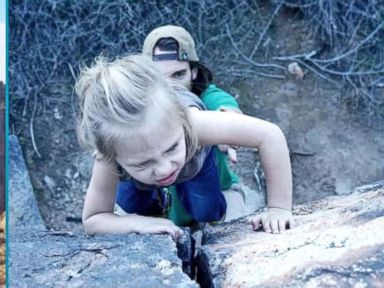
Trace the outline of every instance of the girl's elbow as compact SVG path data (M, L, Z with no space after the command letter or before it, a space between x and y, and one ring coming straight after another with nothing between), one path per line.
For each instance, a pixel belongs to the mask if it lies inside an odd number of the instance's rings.
M82 219L83 226L84 230L87 235L94 235L98 233L97 228L97 226L94 220L93 222L92 216L88 217L83 216Z
M277 124L271 123L270 122L270 126L268 130L269 132L268 134L270 139L273 141L279 142L286 143L286 138L284 133L280 127Z

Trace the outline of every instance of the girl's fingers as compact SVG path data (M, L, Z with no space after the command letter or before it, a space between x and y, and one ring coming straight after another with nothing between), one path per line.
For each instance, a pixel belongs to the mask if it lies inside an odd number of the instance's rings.
M271 220L270 223L270 225L272 233L276 234L280 233L278 222L277 220Z
M284 232L286 229L286 225L287 225L289 221L281 220L279 220L278 223L278 225L280 233Z
M175 228L171 230L173 230L172 233L169 233L173 236L172 237L175 241L180 238L183 234L183 230L176 226L175 227Z
M256 231L259 229L262 224L262 219L261 215L257 215L251 219L251 222L253 230Z
M272 229L271 224L270 226L271 222L271 221L269 217L263 217L262 220L262 224L264 228L265 232L270 233L272 233L273 230Z
M252 225L254 231L255 231L259 230L262 225L264 230L264 231L268 233L281 233L287 230L288 229L292 229L295 225L293 217L270 217L269 215L265 214L259 214L255 216L250 220L250 221Z

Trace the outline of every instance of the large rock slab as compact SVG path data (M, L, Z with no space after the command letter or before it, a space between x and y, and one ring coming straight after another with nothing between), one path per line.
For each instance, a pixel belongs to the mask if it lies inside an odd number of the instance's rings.
M91 237L81 233L55 231L47 231L40 214L29 176L17 138L10 135L9 140L10 174L9 191L9 200L8 269L8 282L11 287L175 287L198 287L197 283L191 280L185 272L192 276L194 271L193 266L193 252L189 229L185 229L185 234L176 244L169 235L138 235L134 234L118 236L99 236Z
M134 234L118 236L98 236L92 237L82 234L74 235L69 232L38 232L32 233L25 232L15 232L9 244L9 265L8 282L10 287L143 287L199 287L182 270L182 262L177 256L176 243L167 235L138 235Z
M8 196L7 200L8 204L8 228L11 235L14 230L22 229L35 230L46 230L45 226L38 208L36 200L29 175L17 137L11 134L8 138L9 164L9 173Z
M200 249L198 263L199 268L198 279L203 287L384 287L384 190L382 185L376 185L374 189L364 193L356 193L346 196L336 196L294 207L294 211L297 227L282 234L270 234L263 232L254 232L246 219L239 220L231 223L206 228L203 237L203 245ZM357 191L365 191L368 189L357 189Z

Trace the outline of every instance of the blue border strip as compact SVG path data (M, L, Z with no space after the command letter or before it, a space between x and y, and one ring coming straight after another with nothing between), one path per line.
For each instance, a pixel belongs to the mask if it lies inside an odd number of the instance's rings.
M6 55L5 64L6 62L5 69L6 67L5 76L5 85L6 89L5 102L5 133L4 137L5 141L5 162L3 167L5 167L5 196L6 218L6 243L5 260L6 262L5 267L6 271L5 275L6 279L5 284L8 288L9 278L9 273L8 267L9 261L9 232L8 234L9 228L9 212L8 201L9 197L8 193L9 165L8 141L9 115L9 108L10 104L9 99L9 79L8 75L9 53L9 5L8 0L5 1L6 7L6 12L5 22L6 30Z

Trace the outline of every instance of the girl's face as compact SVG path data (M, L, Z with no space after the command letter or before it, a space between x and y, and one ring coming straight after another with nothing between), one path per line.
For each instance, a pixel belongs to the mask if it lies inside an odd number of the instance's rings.
M122 143L118 143L117 148L117 156L116 161L134 178L139 181L148 185L165 186L171 185L176 179L185 163L186 155L186 147L183 127L175 122L167 125L155 125L154 129L151 129L150 133L145 132L145 136L131 137Z

